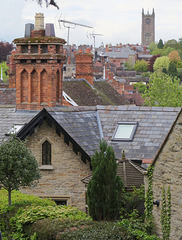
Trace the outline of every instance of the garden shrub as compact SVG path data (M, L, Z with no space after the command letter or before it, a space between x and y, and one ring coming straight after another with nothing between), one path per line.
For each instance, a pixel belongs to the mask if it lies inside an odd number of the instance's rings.
M54 206L56 205L55 202L49 199L42 199L38 197L31 195L27 195L15 190L13 191L12 192L12 204L10 207L8 204L8 193L6 190L2 189L0 191L0 229L2 233L3 237L3 240L4 240L6 236L11 236L11 234L13 231L12 225L8 224L10 223L10 219L15 216L15 215L18 211L20 207L25 207L25 206L33 204L39 206ZM11 239L11 237L7 237L10 239Z

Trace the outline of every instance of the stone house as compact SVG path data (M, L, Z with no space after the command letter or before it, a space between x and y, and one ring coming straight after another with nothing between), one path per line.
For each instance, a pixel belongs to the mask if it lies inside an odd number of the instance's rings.
M176 117L175 121L171 126L169 132L166 137L157 154L152 164L154 166L153 179L153 189L154 201L159 200L159 206L155 205L154 204L153 213L155 225L155 233L161 237L162 235L161 219L162 199L162 187L164 186L167 193L167 189L170 185L171 195L171 226L170 239L181 240L182 238L182 111L180 111Z
M26 139L27 146L32 152L37 159L42 176L37 187L29 189L22 189L23 192L36 195L42 197L49 197L55 200L59 204L69 204L77 207L82 210L86 210L86 189L91 173L91 169L90 162L95 150L99 148L100 139L104 139L113 147L118 165L118 175L120 175L125 185L126 190L131 190L134 185L137 187L144 183L143 172L148 165L156 155L179 112L179 108L157 108L129 106L93 106L68 107L64 106L44 109L40 111L38 110L30 110L16 109L16 106L0 106L0 142L7 137L13 126L17 131L17 136L22 139ZM123 150L125 151L126 158L125 162L120 158Z

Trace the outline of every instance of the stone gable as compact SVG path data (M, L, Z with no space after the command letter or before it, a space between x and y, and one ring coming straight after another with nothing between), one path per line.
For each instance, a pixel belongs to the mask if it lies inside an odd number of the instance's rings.
M44 197L50 197L54 199L61 200L67 200L67 204L71 205L76 206L81 210L85 211L85 198L86 194L85 185L81 180L90 174L91 174L90 166L89 163L84 163L81 159L80 154L76 155L72 150L72 146L68 146L64 141L64 136L62 135L59 137L56 133L54 126L52 128L48 126L49 125L45 122L40 128L36 128L35 133L31 136L27 137L27 147L31 150L33 154L37 159L42 176L37 186L33 188L29 189L22 189L22 192L39 196ZM51 145L52 165L42 165L42 144L47 140ZM71 145L71 143L68 144Z
M178 240L182 239L182 113L181 113L170 134L159 155L154 164L153 185L154 201L160 200L160 204L158 208L156 205L154 205L153 212L155 223L155 231L160 237L162 236L161 223L162 195L162 188L164 184L166 191L169 185L170 186L171 192L171 206L172 204L171 211L172 209L171 216L171 232L170 239Z

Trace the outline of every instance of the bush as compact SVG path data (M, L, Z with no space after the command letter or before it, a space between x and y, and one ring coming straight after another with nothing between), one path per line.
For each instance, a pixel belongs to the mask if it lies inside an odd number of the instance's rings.
M31 195L27 195L22 193L18 191L12 191L12 204L10 207L8 204L8 193L6 190L2 189L0 191L0 229L2 232L3 236L3 240L4 240L6 236L11 236L11 235L13 231L12 225L8 224L10 223L10 219L15 216L18 211L20 207L24 207L28 205L30 206L32 204L39 206L47 206L51 205L54 206L56 205L54 201L52 201L49 199L42 199L38 197ZM8 238L11 239L11 237Z

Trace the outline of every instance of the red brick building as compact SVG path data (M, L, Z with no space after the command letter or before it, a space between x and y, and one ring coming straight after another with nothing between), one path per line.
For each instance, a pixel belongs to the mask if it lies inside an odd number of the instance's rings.
M20 38L15 39L14 42L16 45L16 50L13 54L10 59L10 67L9 88L16 88L16 103L17 109L40 109L44 107L53 107L58 105L62 105L62 69L65 62L66 57L63 53L63 45L66 41L64 39L55 37L54 34L46 34L46 31L44 27L44 18L43 14L39 13L35 15L35 26L34 30L30 31L30 35Z

